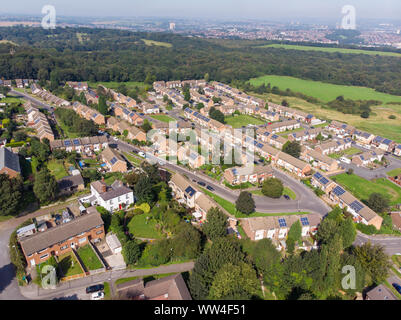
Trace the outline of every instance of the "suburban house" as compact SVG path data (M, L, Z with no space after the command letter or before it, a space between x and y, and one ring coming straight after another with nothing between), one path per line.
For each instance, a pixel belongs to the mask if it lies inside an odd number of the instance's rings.
M299 122L296 120L287 120L285 121L273 123L269 125L265 126L265 130L271 133L275 133L286 132L284 131L299 129L301 126L300 122Z
M81 174L77 174L79 175L74 175L65 177L57 181L59 188L59 194L66 195L72 194L78 191L84 190L85 186L83 178Z
M322 130L321 128L318 128L314 129L304 130L292 133L288 135L288 140L292 142L295 141L300 142L301 144L306 141L313 140L315 140L319 134L320 132L321 134Z
M271 216L260 217L241 219L241 226L249 238L254 241L265 239L269 239L279 241L286 238L291 227L295 222L300 221L302 228L302 237L306 237L310 235L314 235L316 233L321 221L321 216L317 214L311 214L307 215Z
M33 128L36 132L37 137L42 141L42 140L46 138L51 142L54 140L54 135L49 123L48 120L44 114L40 112L37 108L33 107L32 106L30 102L27 102L24 106L25 109L27 114L28 121L27 125Z
M144 120L137 112L133 111L130 110L118 104L112 102L111 107L114 112L115 116L125 120L132 124L136 126L140 126L144 124Z
M381 162L383 159L384 155L384 151L377 149L373 150L370 150L361 154L356 155L352 157L352 163L356 164L358 166L367 166L375 162L376 161Z
M298 176L299 177L303 178L309 175L312 171L311 166L307 163L292 156L283 152L280 152L277 157L276 164L277 165Z
M398 300L398 298L392 293L390 289L388 289L385 285L381 284L378 286L366 293L366 296L365 300L378 300L376 301L383 300Z
M120 121L118 120L114 117L109 117L107 121L107 128L112 130L116 132L120 132L120 134L124 135L126 130L128 140L129 139L141 141L146 141L146 133L141 130L140 129L133 126L124 121Z
M66 84L75 90L80 92L81 91L85 91L89 89L87 82L76 82L68 81Z
M109 147L107 147L100 155L100 157L107 167L110 172L123 172L121 173L127 172L127 163L124 159L118 152L118 151L114 150Z
M324 171L334 172L334 171L338 170L339 166L337 161L315 150L307 148L304 148L304 149L301 154L300 159L312 164L313 167L320 169Z
M400 144L396 146L394 150L394 154L397 156L400 156L401 158L401 144Z
M373 140L371 144L379 149L383 150L385 152L393 152L394 148L395 148L396 144L395 142L389 139L384 138L380 136L376 136Z
M325 192L327 194L337 186L337 184L319 172L317 172L312 176L311 183L315 188L318 188Z
M271 166L252 165L247 167L235 167L224 170L224 177L227 182L232 185L237 185L249 182L253 184L260 184L266 179L274 176L273 170Z
M135 202L133 191L129 188L125 186L122 182L117 180L110 187L102 180L91 183L91 195L87 197L81 198L80 201L84 203L89 203L93 206L99 205L103 207L110 212L121 210L127 208Z
M157 105L152 104L144 102L141 106L143 114L156 114L160 113L160 107Z
M151 281L145 283L143 279L137 279L120 284L116 287L118 295L121 298L136 300L170 300L174 301L183 300L192 300L190 293L181 274L176 274Z
M185 163L187 163L190 167L195 169L200 167L206 163L206 161L205 157L197 152L187 148L181 147L178 151L177 155L178 159L178 161Z
M15 178L21 175L21 169L19 160L19 156L11 151L7 148L6 147L2 147L1 149L0 147L0 174L5 174L9 176L11 178Z
M346 150L352 147L352 141L349 137L344 139L334 140L333 141L325 142L316 146L315 150L325 155L328 155Z
M96 110L93 109L78 102L74 102L73 107L74 111L83 118L88 119L86 120L91 120L95 123L99 125L103 125L107 122L105 122L105 117Z
M176 173L170 178L169 185L171 187L173 196L179 203L183 204L192 209L194 209L193 216L197 219L201 221L205 221L207 213L210 209L217 206L207 196L202 193L188 180L180 174Z
M356 130L355 127L349 125L344 123L339 122L335 120L333 121L332 121L328 127L329 130L334 132L338 137L344 137L350 135L352 135L355 131Z
M107 147L108 147L108 140L106 136L102 135L103 136L97 136L80 138L61 140L55 140L50 142L50 146L51 150L64 150L68 152L72 152L74 151L78 153L82 153L88 155L92 155L93 152L97 152Z
M81 246L85 246L89 241L94 242L99 241L104 238L105 234L104 229L104 223L99 212L93 212L78 217L68 222L59 224L49 228L42 232L36 232L32 235L19 239L21 247L29 268L44 262L53 256L58 256L66 253Z
M363 145L370 145L375 137L373 134L361 131L355 131L353 135L353 138L358 142Z

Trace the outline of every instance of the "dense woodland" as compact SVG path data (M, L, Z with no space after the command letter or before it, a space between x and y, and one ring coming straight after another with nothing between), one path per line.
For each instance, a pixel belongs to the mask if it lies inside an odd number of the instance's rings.
M14 27L0 29L0 40L5 39L13 42L18 45L6 44L0 45L0 76L4 78L29 78L50 79L51 73L64 80L117 81L144 81L148 75L164 80L202 78L206 73L210 74L210 79L230 83L234 80L245 80L267 74L290 76L338 84L370 87L386 93L401 95L401 59L397 57L379 56L290 50L286 51L274 48L259 49L260 41L247 41L225 40L221 42L162 33L136 33L128 31L80 28L58 28L54 30L46 30L39 28ZM148 39L170 43L173 47L147 46L142 39Z

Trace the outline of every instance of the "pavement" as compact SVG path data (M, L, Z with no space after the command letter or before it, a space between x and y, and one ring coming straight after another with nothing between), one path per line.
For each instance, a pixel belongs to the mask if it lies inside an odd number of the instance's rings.
M386 253L390 255L401 254L401 237L390 236L382 235L377 235L369 236L358 232L356 240L355 239L354 245L360 246L361 245L369 241L374 245L382 245L385 249Z

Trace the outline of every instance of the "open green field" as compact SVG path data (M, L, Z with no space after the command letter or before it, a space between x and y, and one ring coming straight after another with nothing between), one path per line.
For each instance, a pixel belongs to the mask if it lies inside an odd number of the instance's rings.
M129 81L127 82L88 82L88 85L92 88L96 89L99 86L97 85L102 85L107 88L111 89L116 90L118 89L119 85L123 84L127 87L128 91L133 89L136 87L140 88L141 89L145 87L146 85L142 82Z
M356 197L361 200L368 200L369 196L373 193L379 193L383 195L390 200L390 204L393 205L401 203L401 188L394 184L390 181L386 179L379 179L370 181L362 178L356 175L341 174L334 177L335 181L344 187Z
M230 125L234 128L241 128L242 126L246 126L250 124L255 125L261 125L266 123L266 122L248 115L237 115L235 116L231 116L225 117L226 124Z
M255 86L259 86L265 83L266 85L270 83L272 87L276 86L282 90L286 90L288 88L295 92L300 92L306 95L314 97L323 102L329 102L341 95L348 99L359 100L376 100L384 102L382 103L395 102L401 102L401 96L397 96L378 92L371 88L351 86L338 85L316 81L299 79L299 78L280 76L268 75L261 77L250 79L250 83Z
M95 253L92 248L88 245L79 248L77 252L79 257L81 258L82 262L87 269L90 270L95 270L103 268L103 266L99 259L97 257Z
M11 97L5 97L7 98L0 99L0 102L3 103L23 103L23 100L19 98Z
M155 45L156 46L160 46L170 48L174 45L171 44L166 42L162 42L151 40L145 39L141 39L147 46L151 46Z
M138 238L159 239L163 237L161 233L156 230L156 221L155 221L151 219L147 220L147 215L145 214L140 214L142 215L137 215L132 218L128 225L129 232L133 235Z
M287 187L284 187L283 195L288 195L292 200L296 200L296 195L294 191ZM259 190L254 190L249 192L257 196L264 196L264 195L261 190L262 189L257 189Z
M53 159L48 162L47 166L53 176L55 176L56 180L59 180L67 176L68 176L68 174L64 167L64 163L63 160L55 160Z
M377 51L372 51L360 49L335 48L327 47L302 46L302 45L279 44L272 44L268 45L264 45L257 48L279 48L289 50L315 51L317 51L333 53L358 54L376 55L385 56L401 57L401 54L393 52Z
M168 123L172 121L176 121L175 119L170 117L166 115L151 115L150 117L157 120L167 123Z

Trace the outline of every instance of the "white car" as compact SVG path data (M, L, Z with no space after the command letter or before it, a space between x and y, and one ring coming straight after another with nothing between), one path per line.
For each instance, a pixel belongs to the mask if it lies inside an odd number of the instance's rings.
M104 293L102 292L96 292L91 295L91 300L100 300L104 299Z
M118 138L116 137L113 138L114 141L118 141Z
M141 152L139 152L138 155L144 158L146 158L146 157L145 153Z

